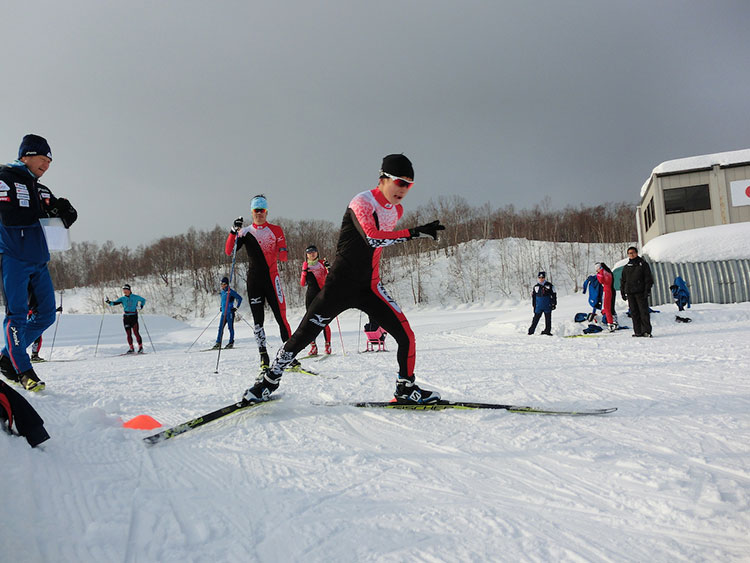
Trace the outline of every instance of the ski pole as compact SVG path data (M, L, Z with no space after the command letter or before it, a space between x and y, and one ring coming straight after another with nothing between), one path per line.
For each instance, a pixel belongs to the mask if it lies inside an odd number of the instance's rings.
M218 316L221 313L216 313L216 314L206 326L200 334L196 339L190 346L186 351L186 353L190 351L190 350L201 337Z
M232 254L232 261L230 270L229 283L227 287L227 297L224 305L223 318L220 324L221 330L219 341L219 345L215 370L214 374L218 374L218 370L222 347L224 327L226 323L228 311L228 306L230 297L236 258L237 242L237 236L235 236L234 244Z
M60 315L58 315L53 335L53 339L52 344L50 349L49 360L51 360L53 354L56 337L57 332L59 324L60 317L62 316L63 296L64 290L61 290L60 295L61 293L61 303L59 309Z
M143 325L148 337L152 347L152 349L156 354L155 346L154 348L153 342L151 338L147 327L145 321L145 315L141 316L141 318L143 321Z
M103 311L100 323L99 331L98 332L96 344L94 358L97 354L100 337L102 330L103 323L104 317L106 313L106 307Z
M339 333L342 346L342 351L343 355L346 355L343 339L342 333L338 316L336 318Z

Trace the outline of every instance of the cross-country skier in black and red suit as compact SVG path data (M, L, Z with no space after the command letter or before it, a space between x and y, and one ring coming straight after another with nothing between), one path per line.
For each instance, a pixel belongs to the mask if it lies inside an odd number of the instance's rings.
M384 247L403 242L422 236L430 236L436 240L438 231L445 229L438 220L410 229L393 230L403 214L401 202L413 185L414 171L410 160L402 154L392 154L383 158L378 185L373 189L359 193L350 202L343 219L335 259L324 287L312 303L296 331L278 352L271 367L264 370L254 386L245 392L244 399L253 402L267 400L272 392L277 389L284 369L294 361L294 357L341 312L350 308L358 308L367 314L393 336L398 345L397 357L399 368L394 396L397 401L420 404L437 402L440 397L438 393L420 388L415 383L414 369L416 352L414 335L404 314L382 285L379 273L380 256Z
M306 296L305 294L306 307L309 308L312 302L321 290L325 283L328 273L329 266L326 260L319 260L319 251L315 245L310 245L306 250L306 259L303 263L300 284L303 287L307 286ZM324 328L325 354L331 354L331 332L330 328L327 324ZM314 356L318 354L318 349L315 340L313 340L309 355Z
M244 246L247 252L249 260L247 275L247 294L254 323L254 334L259 349L261 367L267 367L269 363L264 326L264 306L267 301L279 326L281 340L286 343L291 332L286 316L286 302L279 275L277 262L287 262L288 256L285 238L282 228L267 221L268 204L264 195L257 195L251 201L251 208L253 216L253 224L243 228L243 218L236 219L225 244L226 255L232 255L235 243L237 251Z

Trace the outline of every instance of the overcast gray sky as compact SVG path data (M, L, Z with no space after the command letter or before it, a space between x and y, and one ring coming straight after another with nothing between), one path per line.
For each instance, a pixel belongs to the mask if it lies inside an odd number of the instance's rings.
M637 200L640 188L654 166L665 160L750 147L750 4L747 0L507 1L278 0L271 2L184 0L178 1L41 1L4 3L0 57L5 72L0 95L0 161L11 161L25 132L48 137L55 161L43 180L57 196L69 197L80 213L71 235L75 241L109 241L132 247L189 229L229 225L238 213L248 217L250 197L262 191L269 199L269 218L340 220L352 195L375 185L382 156L401 151L413 160L417 182L405 202L407 210L441 196L462 195L473 205L530 207L549 196L553 207Z

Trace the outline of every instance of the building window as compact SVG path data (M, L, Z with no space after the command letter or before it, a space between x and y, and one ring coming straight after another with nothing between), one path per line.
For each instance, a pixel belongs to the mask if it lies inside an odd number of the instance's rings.
M709 186L706 184L702 185L692 186L678 188L664 189L665 210L666 214L689 212L707 210L711 209L709 190Z
M654 198L652 197L644 212L644 218L645 228L647 232L651 226L655 221L655 211Z

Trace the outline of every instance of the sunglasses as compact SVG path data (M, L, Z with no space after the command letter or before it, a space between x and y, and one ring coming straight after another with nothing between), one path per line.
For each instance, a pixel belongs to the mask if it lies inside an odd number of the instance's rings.
M396 185L401 188L411 188L414 184L414 182L383 172L382 171L382 175L387 177L393 180Z
M267 209L253 209L252 211L256 213L266 213L267 211Z

